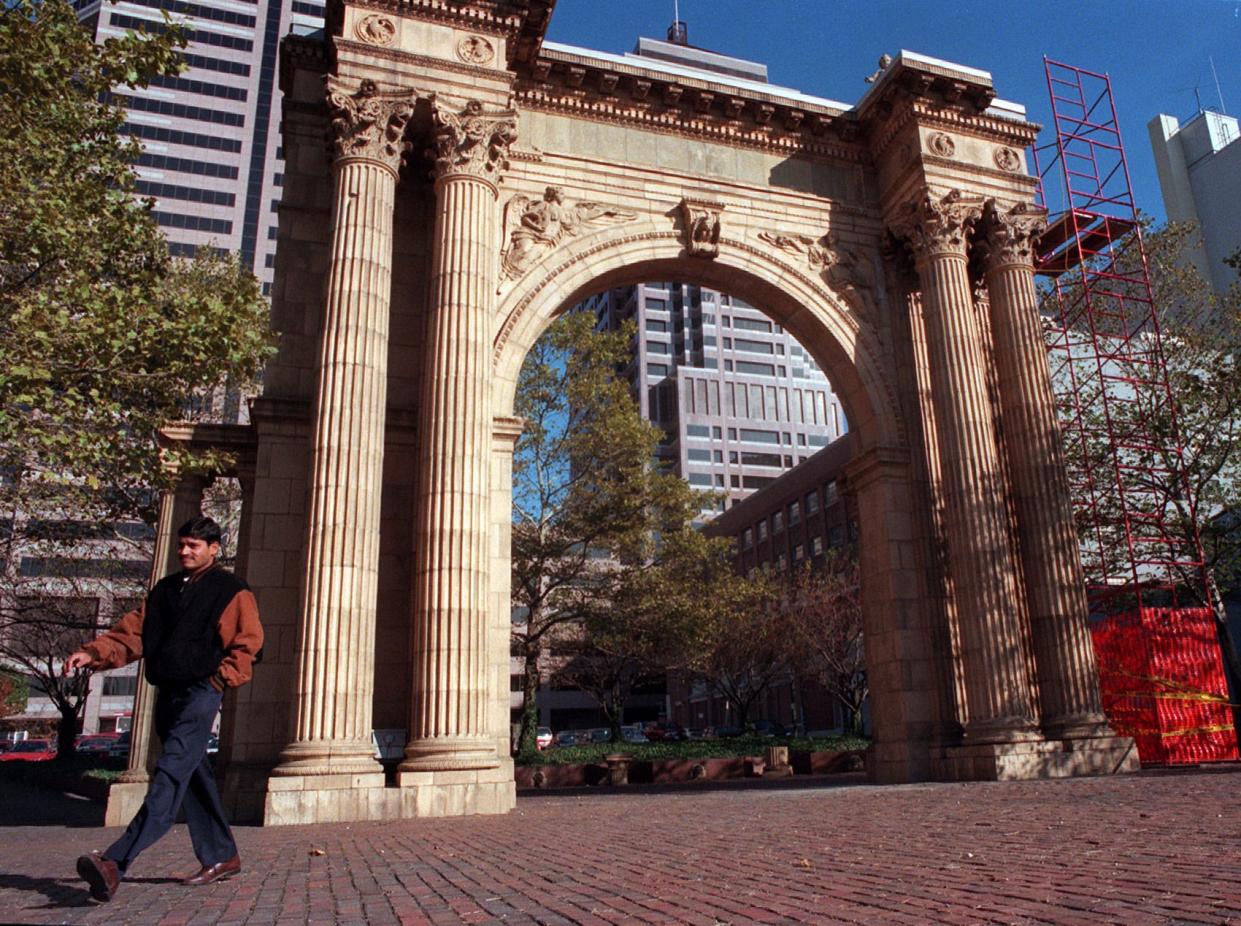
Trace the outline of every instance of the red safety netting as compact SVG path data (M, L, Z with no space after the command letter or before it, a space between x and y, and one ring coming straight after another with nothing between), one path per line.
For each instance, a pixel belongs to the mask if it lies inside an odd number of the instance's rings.
M1191 764L1239 759L1238 742L1212 612L1204 608L1142 608L1103 619L1091 627L1093 642L1098 659L1104 710L1116 732L1135 738L1142 764Z

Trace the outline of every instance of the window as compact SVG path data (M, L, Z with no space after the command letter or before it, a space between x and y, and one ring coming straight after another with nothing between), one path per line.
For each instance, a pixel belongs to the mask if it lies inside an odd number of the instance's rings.
M712 484L711 474L703 473L689 473L687 479L688 483L693 486L710 487Z
M708 426L702 425L686 424L685 429L686 437L697 438L703 438L705 439L710 437L710 430Z
M741 464L749 466L762 466L779 467L781 464L781 458L780 454L749 452L741 452Z
M735 338L733 342L734 348L739 351L746 351L756 353L773 354L774 346L769 342L763 342L739 338Z
M650 376L663 377L667 375L669 368L667 365L658 363L647 363L647 375Z
M782 512L774 512L771 517L771 526L773 535L782 531L784 527L783 516Z
M836 502L839 498L836 480L828 483L824 487L825 505L830 505Z
M815 514L819 509L818 493L813 491L805 496L805 508L807 515Z
M799 503L795 501L790 504L788 510L788 523L791 525L799 523L801 516L800 507Z
M719 426L712 426L712 435L713 439L718 440L722 439L722 428Z
M754 331L768 332L772 332L772 325L769 321L742 318L738 317L734 321L733 327L738 329ZM741 303L734 303L739 305Z
M804 557L804 546L801 544L796 544L794 547L793 557L795 562L800 562Z
M760 542L766 540L768 536L768 526L766 518L758 523L757 527L758 533L758 538Z
M742 542L743 548L747 549L752 546L752 532L750 528L748 528L743 531L742 538Z
M742 428L739 433L743 441L760 443L779 444L779 432L757 429L748 429Z
M668 325L665 321L649 318L646 321L645 326L647 331L661 332L666 332L668 329Z
M775 367L770 364L757 363L748 361L736 361L735 366L736 372L754 375L775 376Z
M121 696L133 696L137 690L138 675L108 675L104 677L102 695L106 697Z
M824 546L822 537L818 536L812 537L812 556L820 556L823 552Z
M687 456L688 460L698 462L711 462L711 451L704 449L696 449L692 448L687 450Z
M712 452L712 459L714 463L721 464L723 463L723 452L717 450Z

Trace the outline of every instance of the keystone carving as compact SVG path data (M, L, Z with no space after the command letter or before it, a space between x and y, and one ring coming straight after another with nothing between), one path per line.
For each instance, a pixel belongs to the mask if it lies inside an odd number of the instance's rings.
M981 213L983 202L981 197L967 197L958 189L953 189L941 198L936 198L929 192L924 193L922 198L907 204L893 224L893 233L908 240L918 261L937 254L965 254L968 233Z
M995 267L1011 264L1032 264L1035 256L1035 245L1046 226L1047 210L1022 201L1005 212L994 200L987 200L979 226L981 245L985 252L988 265Z
M509 238L509 245L502 255L503 274L509 279L517 279L538 259L566 238L576 236L588 230L629 221L637 217L635 213L621 210L598 202L580 201L571 207L565 204L564 190L556 186L548 186L541 202L522 195L513 197L505 207L504 228Z
M455 174L467 174L492 182L499 182L501 173L509 167L508 151L517 136L516 112L509 110L486 112L481 101L471 100L460 113L454 113L437 103L433 105L434 130L436 145L431 152L435 159L434 175L436 179Z
M757 235L763 242L784 252L801 257L812 271L819 274L826 283L849 301L862 306L868 305L873 297L875 286L875 276L872 262L864 251L842 242L831 232L816 239L806 235L785 235L764 230Z
M327 100L332 115L331 126L332 149L336 159L355 158L377 161L397 173L410 146L402 137L414 109L416 90L381 91L373 80L365 79L355 85L330 75L326 78Z
M681 201L680 208L682 213L687 252L692 256L710 258L718 257L721 228L721 215L723 208L722 204L686 198Z

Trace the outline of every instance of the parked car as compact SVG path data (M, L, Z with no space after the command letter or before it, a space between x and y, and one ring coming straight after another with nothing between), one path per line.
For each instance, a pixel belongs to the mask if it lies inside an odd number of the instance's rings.
M124 731L112 742L108 750L108 756L112 757L127 758L130 750L131 735L130 731Z
M644 743L649 742L648 738L641 732L630 729L625 729L622 734L624 742L629 743Z
M112 744L118 738L119 734L113 733L105 733L103 734L84 734L76 738L75 747L78 753L99 757L107 755Z
M558 747L566 747L578 745L577 734L573 731L561 731L555 735L554 741L554 745Z
M725 738L738 737L743 735L745 731L740 727L728 725L714 727L714 736L718 738Z
M538 726L536 733L536 745L539 750L545 749L551 746L554 740L553 734L550 728L545 726Z
M754 731L757 735L762 736L785 737L787 733L783 725L777 722L769 720L759 720L754 723Z
M29 739L18 743L10 750L0 756L0 761L24 761L33 762L50 760L55 758L57 754L56 744L53 740L35 739Z
M590 735L589 742L593 744L601 744L609 742L611 738L611 731L606 728L597 728L590 731Z
M683 728L674 721L657 721L647 724L643 732L649 741L677 741L685 738Z
M686 728L684 731L684 738L687 740L701 740L707 738L707 731L702 728Z
M6 753L12 749L14 745L13 741L5 739L6 740L0 740L0 754Z

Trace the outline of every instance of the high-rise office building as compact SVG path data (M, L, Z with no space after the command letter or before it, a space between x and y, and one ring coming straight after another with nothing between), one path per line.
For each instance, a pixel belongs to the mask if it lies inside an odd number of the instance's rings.
M274 260L277 213L282 178L277 60L279 41L288 31L323 27L324 6L297 0L259 3L254 0L139 0L74 0L77 15L98 42L139 29L153 34L165 31L164 13L187 29L189 45L179 54L187 67L177 77L159 77L145 90L117 89L113 98L127 109L125 130L141 141L144 150L136 165L139 193L156 199L155 216L168 238L173 255L192 256L200 247L211 246L238 253L269 291Z
M614 329L632 318L637 330L635 353L626 372L643 416L666 432L659 449L661 459L696 488L715 491L732 503L773 482L781 474L839 437L848 428L840 405L825 375L801 344L757 308L726 294L681 283L657 282L606 291L584 302L581 309L595 313L601 328Z
M1192 247L1191 257L1217 294L1224 294L1237 280L1237 272L1223 261L1241 249L1241 215L1235 206L1241 199L1241 132L1237 118L1212 111L1202 111L1183 125L1173 116L1161 114L1147 124L1168 219L1177 222L1194 222L1197 226L1202 241Z

